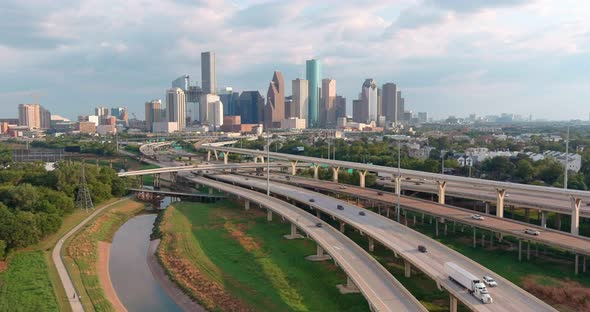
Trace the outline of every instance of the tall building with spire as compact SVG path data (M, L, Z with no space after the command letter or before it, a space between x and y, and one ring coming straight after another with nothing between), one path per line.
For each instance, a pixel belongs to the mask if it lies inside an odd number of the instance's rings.
M201 52L201 71L202 89L205 94L216 94L217 90L216 81L215 58L215 54L212 52Z
M172 88L167 91L166 101L167 107L166 107L168 122L178 122L178 130L183 130L186 126L186 107L185 94L183 90L179 88Z
M267 95L267 101L265 109L265 128L280 128L281 121L285 119L285 93L284 82L282 74L280 71L275 71L272 80L269 84Z
M321 71L321 64L319 60L314 59L306 61L306 78L308 81L308 95L309 99L308 108L308 115L307 128L317 128L319 125L319 116L320 94L319 87L320 89Z

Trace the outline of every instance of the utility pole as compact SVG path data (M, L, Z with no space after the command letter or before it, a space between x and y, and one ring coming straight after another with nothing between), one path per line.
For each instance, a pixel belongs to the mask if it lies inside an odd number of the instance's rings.
M569 141L570 131L570 127L569 124L567 128L566 145L565 157L564 174L564 189L567 189L568 187L568 175L569 155Z

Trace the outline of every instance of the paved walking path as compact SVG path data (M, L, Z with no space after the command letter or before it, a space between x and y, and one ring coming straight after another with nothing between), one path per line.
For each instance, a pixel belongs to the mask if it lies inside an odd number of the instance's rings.
M124 198L117 201L97 209L85 219L63 236L57 243L52 252L52 259L56 267L58 273L66 294L69 299L71 307L73 312L83 312L84 310L83 306L76 291L72 281L61 257L61 250L65 241L73 235L87 223L104 210L129 198ZM75 299L74 294L76 294Z

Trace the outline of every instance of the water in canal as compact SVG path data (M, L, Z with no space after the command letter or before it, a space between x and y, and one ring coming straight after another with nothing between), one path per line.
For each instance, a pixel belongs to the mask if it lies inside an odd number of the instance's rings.
M126 222L115 234L110 251L109 269L113 285L122 303L130 312L139 311L145 312L154 311L182 311L169 297L154 278L148 266L146 258L150 240L150 236L156 216L156 214L136 216Z

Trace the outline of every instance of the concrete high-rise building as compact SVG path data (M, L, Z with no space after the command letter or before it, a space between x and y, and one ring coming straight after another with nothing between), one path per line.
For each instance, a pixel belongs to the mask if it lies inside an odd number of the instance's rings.
M292 81L292 97L293 101L290 110L289 116L298 118L308 120L309 85L308 80L298 78Z
M241 122L245 124L254 124L263 123L264 117L264 111L265 101L261 94L257 91L244 91L240 94L239 101L239 109L241 118Z
M335 105L336 95L336 80L332 79L323 79L322 82L321 97L322 103L320 111L320 126L323 128L334 127L336 124L336 109Z
M204 93L209 94L216 94L217 90L216 89L216 81L215 58L215 54L212 52L201 52L201 72L202 88Z
M295 116L291 116L291 112L293 104L293 97L291 96L286 96L284 101L285 105L285 118L286 118L297 117Z
M223 125L224 107L223 103L219 100L215 101L211 101L207 103L208 107L208 111L207 122L210 126L213 126L213 130L216 131ZM208 95L210 96L217 97L214 95Z
M383 89L379 88L377 90L377 116L382 116L384 115L383 111L382 102L382 90Z
M172 88L167 91L166 100L167 122L176 122L178 125L178 129L181 130L186 127L186 107L185 94L183 90L179 88Z
M336 110L335 108L336 120L342 117L346 117L346 98L338 95L336 97L335 104Z
M204 92L199 100L199 104L200 112L199 111L200 119L200 123L205 124L214 125L214 120L211 119L214 114L220 111L220 110L210 103L215 103L219 102L222 106L223 104L221 101L219 96L214 94L206 94ZM209 111L213 107L216 111ZM221 111L223 114L223 109Z
M189 75L183 75L172 81L171 86L173 88L179 88L183 90L183 91L187 91L190 85L190 79Z
M306 78L308 81L308 95L309 99L308 104L308 118L307 122L308 128L317 128L319 125L319 110L320 94L319 87L320 89L321 69L321 64L319 60L314 59L306 61Z
M41 121L40 106L37 104L19 104L19 126L25 126L31 129L41 129Z
M95 110L95 115L98 116L109 116L109 109L106 107L96 107Z
M404 100L401 94L401 91L397 91L397 99L398 105L397 116L398 122L404 120L405 105Z
M285 119L285 90L283 77L281 71L275 71L272 80L269 84L267 95L267 101L265 109L264 123L266 129L273 128L280 128L280 124L283 119Z
M387 121L397 124L398 118L398 108L397 91L397 87L395 83L385 83L383 86L382 97L382 101L383 113L386 117Z
M200 121L200 106L199 101L203 93L201 87L194 85L189 85L188 89L185 93L186 104L187 108L187 117L189 117L191 121Z
M426 123L428 120L428 113L426 112L418 112L418 121L421 123Z
M145 103L145 114L146 126L146 130L153 133L153 122L162 122L163 118L162 101L160 100L153 100Z
M44 106L39 106L40 116L40 128L43 129L50 129L51 127L51 112L43 107Z
M377 85L374 79L366 79L362 87L361 97L360 99L362 102L361 122L368 122L373 121L377 122L378 118L377 103L378 103L377 94Z

